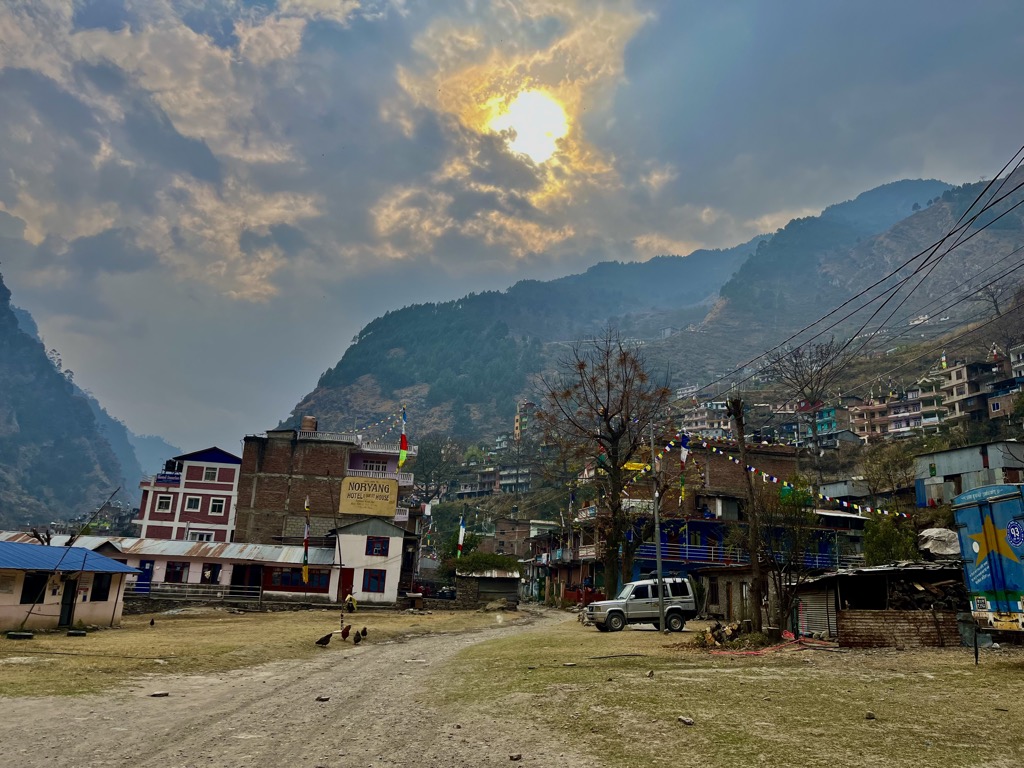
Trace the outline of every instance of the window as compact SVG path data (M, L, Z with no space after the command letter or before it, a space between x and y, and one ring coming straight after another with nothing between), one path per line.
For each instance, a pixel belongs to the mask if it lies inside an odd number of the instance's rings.
M309 576L309 583L305 584L302 579L302 568L274 568L271 573L271 586L296 589L325 590L329 587L330 575L328 571L310 569Z
M368 556L387 556L389 552L389 537L368 536L367 539L365 554Z
M109 595L112 578L111 574L107 573L94 573L93 583L89 599L92 602L104 602L109 600Z
M156 511L170 511L172 507L172 496L168 495L158 495L156 503Z
M381 569L364 569L363 576L363 591L373 593L382 593L385 591L386 571Z
M998 402L993 402L992 405L992 410L993 412L1001 410L1000 409L1000 403Z
M650 593L648 585L642 585L635 585L629 599L641 600L650 599Z
M34 604L43 602L50 574L46 572L26 572L24 576L23 587L20 602L22 604Z
M213 539L213 535L211 532L203 531L190 531L188 535L188 540L198 542L211 542Z
M186 583L188 578L189 564L188 562L167 561L164 581L168 583Z
M386 461L363 459L363 470L384 472L388 471L388 466Z
M675 581L670 583L670 590L673 597L688 597L689 593L688 584L684 581Z
M215 498L211 500L209 514L214 515L224 515L225 501L223 498Z
M203 480L206 482L216 482L217 478L217 469L214 467L206 467L204 470L204 475Z
M720 603L719 588L719 581L717 576L711 576L708 581L708 600L709 604L716 605Z
M197 496L186 496L185 509L187 511L199 511L201 506L201 497Z

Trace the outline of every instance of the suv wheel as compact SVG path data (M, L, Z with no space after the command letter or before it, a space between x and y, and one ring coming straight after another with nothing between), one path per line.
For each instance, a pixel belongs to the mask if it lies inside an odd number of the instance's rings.
M601 632L605 632L609 631L608 627L604 625L600 624L594 624L597 630Z
M682 616L677 612L673 612L666 617L666 625L668 630L672 632L679 632L683 629L685 622Z
M618 613L611 613L606 620L606 625L609 630L614 632L621 631L625 624L625 620L622 614Z

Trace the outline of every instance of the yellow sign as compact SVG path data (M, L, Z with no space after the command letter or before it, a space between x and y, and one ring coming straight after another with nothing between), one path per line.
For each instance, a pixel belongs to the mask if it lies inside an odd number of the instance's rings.
M342 479L339 513L390 517L395 517L398 497L398 484L396 479L377 479L350 476Z

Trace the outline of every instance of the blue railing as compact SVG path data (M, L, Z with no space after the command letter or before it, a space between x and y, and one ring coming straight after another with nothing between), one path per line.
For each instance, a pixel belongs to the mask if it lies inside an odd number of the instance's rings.
M749 564L749 555L733 547L694 545L661 544L661 554L663 561L712 564ZM805 555L803 559L804 568L820 568L855 567L864 565L863 555L842 555L838 556L834 553L816 553ZM655 544L641 544L636 554L637 559L656 560Z

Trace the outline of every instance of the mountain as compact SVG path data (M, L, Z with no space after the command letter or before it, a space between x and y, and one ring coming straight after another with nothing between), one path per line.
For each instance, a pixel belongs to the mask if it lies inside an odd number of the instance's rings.
M95 509L118 485L124 485L122 468L107 438L102 434L87 400L76 394L74 385L51 363L41 342L24 332L10 304L11 294L0 276L0 526L8 527L69 517Z
M284 422L292 426L303 413L316 414L326 429L348 429L377 420L407 404L420 435L439 428L472 438L509 430L517 399L537 397L536 379L566 351L566 343L610 326L640 344L653 370L667 371L670 385L707 383L764 351L920 253L951 229L985 184L954 186L935 180L906 180L887 184L825 209L820 215L793 220L777 232L721 252L698 251L686 257L660 257L644 263L600 263L584 273L547 282L523 281L505 291L468 296L448 303L419 305L392 311L369 323ZM910 318L965 297L969 277L995 274L1024 236L1023 206L980 230L1021 198L1018 192L963 233L972 237L932 267L927 277L901 306L904 293L873 321L881 339L906 337ZM978 303L964 302L941 313L955 323L978 313ZM863 316L842 323L833 331L838 337L856 331ZM921 263L920 259L881 285L886 288Z
M505 291L473 294L451 302L414 305L386 313L363 328L337 365L322 374L316 388L299 403L284 424L295 425L303 414L316 413L324 429L349 429L397 411L403 402L417 405L420 432L443 428L463 437L476 434L482 424L494 424L511 419L517 398L530 389L531 378L541 371L557 348L550 344L598 332L611 321L626 333L699 322L721 285L758 245L760 237L729 250L700 250L687 257L661 256L642 263L601 262L583 273L549 281L521 281Z
M147 476L160 472L168 459L184 454L184 450L167 442L164 438L156 435L137 435L129 431L128 438L134 450L135 455L142 471L142 475Z

